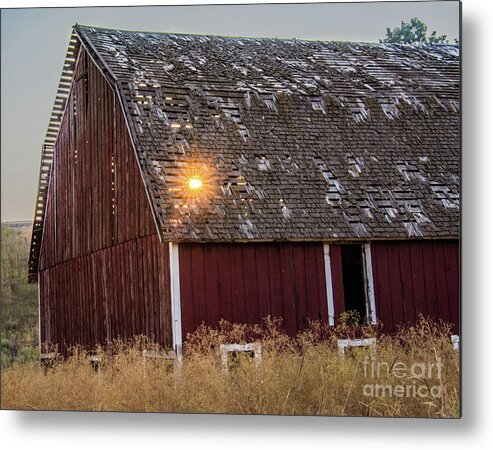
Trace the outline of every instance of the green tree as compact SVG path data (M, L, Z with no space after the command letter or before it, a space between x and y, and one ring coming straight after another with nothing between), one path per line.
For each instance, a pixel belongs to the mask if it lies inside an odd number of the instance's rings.
M401 26L393 29L387 27L385 38L379 42L388 43L414 43L437 44L447 44L448 40L446 35L438 35L436 31L433 31L430 36L426 36L427 29L427 25L416 17L413 17L409 23L401 22Z

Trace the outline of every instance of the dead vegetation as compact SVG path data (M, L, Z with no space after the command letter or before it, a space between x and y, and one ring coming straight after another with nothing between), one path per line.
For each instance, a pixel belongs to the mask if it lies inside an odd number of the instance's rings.
M422 319L418 324L404 328L394 336L381 335L372 328L355 325L347 315L335 329L314 321L308 330L291 339L282 332L278 320L267 319L261 326L234 325L224 322L215 330L202 326L188 338L181 363L158 358L143 358L142 350L159 354L160 349L141 337L128 344L117 341L97 352L98 364L88 362L88 353L75 348L67 361L58 356L48 368L35 363L16 363L2 370L2 408L12 409L220 413L243 414L322 415L344 416L459 417L459 355L451 346L449 326ZM236 358L227 372L222 368L219 344L260 342L262 346L262 360L259 366L248 356ZM377 336L377 348L354 348L344 354L338 350L337 339L342 338L372 337Z

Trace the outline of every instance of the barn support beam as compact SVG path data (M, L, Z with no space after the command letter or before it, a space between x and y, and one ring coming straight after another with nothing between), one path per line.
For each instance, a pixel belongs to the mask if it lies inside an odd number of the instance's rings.
M173 348L178 358L180 358L182 354L182 334L181 311L180 279L179 262L179 244L170 242L169 245L170 265L170 278L171 300L171 310L172 332Z
M324 243L323 246L324 260L324 264L326 283L326 291L328 311L328 320L329 326L334 326L335 322L334 300L333 295L332 276L331 272L330 255L330 248L329 244Z
M377 323L376 309L375 302L375 295L373 275L372 265L371 248L370 243L365 243L363 250L364 254L365 274L365 280L367 296L368 307L368 317L372 325Z

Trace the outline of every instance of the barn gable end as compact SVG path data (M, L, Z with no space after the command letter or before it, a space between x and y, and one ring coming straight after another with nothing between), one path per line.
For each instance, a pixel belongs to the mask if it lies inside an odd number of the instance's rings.
M61 121L56 143L50 179L39 260L39 275L42 318L41 341L62 343L68 345L77 343L90 346L119 337L127 338L144 333L165 346L171 343L169 296L169 260L166 245L160 242L131 140L117 94L85 49L81 46L76 60L72 85ZM156 312L147 316L143 315L144 310Z

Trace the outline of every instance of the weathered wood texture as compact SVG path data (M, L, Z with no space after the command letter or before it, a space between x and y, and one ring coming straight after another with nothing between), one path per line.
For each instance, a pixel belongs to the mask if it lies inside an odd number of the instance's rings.
M434 45L412 46L221 37L132 32L75 25L76 33L118 78L135 138L135 145L163 238L174 241L240 242L254 239L264 241L361 239L454 238L459 236L460 146L460 54L458 46ZM196 169L199 162L217 180L201 200L191 199L184 187L179 171Z
M382 322L385 332L394 332L400 324L416 322L420 314L435 320L441 319L454 325L454 332L459 333L459 305L460 300L459 277L459 240L440 240L422 241L376 241L371 244L372 261L377 319ZM330 245L335 314L337 318L344 309L344 295L340 245Z
M398 323L414 322L420 313L436 320L441 319L454 325L453 331L457 334L459 330L460 279L459 272L460 268L459 245L459 240L436 240L432 241L379 242L372 244L372 260L374 277L376 306L378 318L384 323L386 331L394 331Z
M81 49L75 71L74 84L68 99L56 145L55 158L50 184L40 260L41 342L58 343L64 352L67 345L80 344L90 347L118 337L129 338L137 334L145 334L163 345L171 345L168 246L160 243L132 145L118 99L111 88L85 51Z
M69 97L56 144L55 159L50 183L44 231L40 259L40 270L101 249L139 237L155 233L156 229L144 186L119 102L110 86L85 51L81 49L74 75L74 84Z
M129 241L76 258L67 261L40 272L39 284L41 305L41 342L58 344L62 353L66 354L67 346L78 344L91 348L117 338L127 339L142 334L167 347L171 345L169 282L169 262L167 245L160 243L156 234Z
M309 319L327 321L328 313L325 286L323 247L322 243L252 243L248 244L180 244L180 264L182 319L183 336L194 331L202 322L211 326L216 326L221 318L231 322L242 323L260 323L265 316L282 317L284 321L284 327L288 334L293 335L307 326Z
M180 262L182 322L184 336L203 322L214 327L221 318L237 323L257 323L268 315L283 318L286 331L292 335L305 327L308 319L320 319L327 322L327 306L322 243L253 243L249 244L180 244ZM453 331L457 333L459 329L459 246L456 240L436 240L430 241L378 241L371 244L377 319L382 322L385 332L395 332L400 324L415 322L420 313L435 320L441 319L454 325ZM330 244L330 254L334 310L336 320L345 309L341 251L341 245Z

